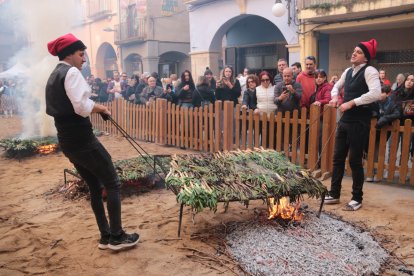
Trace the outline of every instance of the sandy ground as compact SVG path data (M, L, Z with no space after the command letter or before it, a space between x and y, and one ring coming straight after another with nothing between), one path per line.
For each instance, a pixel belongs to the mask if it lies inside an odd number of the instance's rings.
M265 212L265 207L261 201L253 202L247 210L239 203L232 203L226 214L221 207L215 214L207 210L197 215L193 224L189 208L185 208L181 239L177 239L177 231L179 207L172 192L165 190L155 190L149 193L124 199L122 212L124 228L128 231L138 231L141 236L140 244L134 249L118 253L99 250L96 245L99 236L94 218L88 200L67 201L60 195L50 194L51 190L63 184L63 169L72 167L61 152L53 155L32 157L19 161L0 157L0 275L46 274L51 275L215 275L231 275L242 273L225 255L217 254L220 244L208 234L224 228L226 222L254 219L258 212ZM414 263L414 190L394 185L372 184L366 182L364 205L358 212L346 212L341 210L342 205L325 206L325 210L371 231L384 247L395 255L392 264L398 266L403 262L413 269ZM138 155L123 138L105 136L100 139L115 160L134 157ZM21 123L19 118L0 118L0 138L11 137L21 133ZM165 154L189 152L169 147L163 147L144 142L140 144L150 153ZM344 181L343 205L350 199L351 180L347 177ZM211 254L212 260L191 257L193 251L182 248L190 248ZM392 275L397 274L394 269L387 269L383 275ZM317 201L307 201L312 206L316 206ZM227 266L220 266L218 259ZM324 184L329 185L329 179Z

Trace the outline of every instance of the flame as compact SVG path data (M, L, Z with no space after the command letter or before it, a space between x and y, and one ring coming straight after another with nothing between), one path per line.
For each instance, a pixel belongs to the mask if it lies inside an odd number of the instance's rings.
M303 215L299 210L300 202L298 201L295 206L290 205L289 197L282 197L280 200L275 203L275 199L270 197L269 202L269 215L268 220L273 219L279 217L285 220L290 220L299 221L303 219Z
M48 144L50 145L39 146L37 147L38 153L43 154L49 154L55 152L56 152L57 148L58 148L58 144Z

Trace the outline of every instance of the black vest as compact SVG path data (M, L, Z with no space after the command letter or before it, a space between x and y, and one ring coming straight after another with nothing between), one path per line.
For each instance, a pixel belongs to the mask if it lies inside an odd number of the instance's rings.
M366 68L369 66L365 64L353 77L352 74L353 71L351 67L347 72L345 80L344 93L344 102L348 102L361 96L369 91L369 89L364 76ZM349 110L345 111L341 119L343 122L360 121L369 122L371 118L371 110L369 105L361 105L359 106L355 106Z
M66 75L71 66L63 63L59 63L48 79L46 87L46 113L54 118L60 145L64 151L69 151L83 149L96 140L92 130L92 125L89 119L89 117L85 118L75 113L72 105L66 93L64 86Z

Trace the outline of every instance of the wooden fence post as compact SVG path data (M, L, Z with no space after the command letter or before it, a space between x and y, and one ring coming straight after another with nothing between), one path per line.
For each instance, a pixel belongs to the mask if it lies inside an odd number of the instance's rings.
M168 117L167 111L167 107L168 101L165 99L160 99L160 98L156 100L156 106L155 110L156 116L156 124L155 128L156 138L155 140L157 144L164 145L166 144L167 124L167 115Z
M224 102L223 111L223 137L224 135L223 142L223 150L228 151L232 149L233 147L233 132L234 112L234 103L231 101L226 101Z
M216 101L215 104L215 116L214 120L215 128L215 139L214 143L215 147L214 149L217 153L218 150L219 152L221 148L222 128L222 101Z
M308 157L307 168L312 170L312 171L316 169L317 167L318 158L319 152L319 139L320 117L320 108L319 106L311 105L310 111L310 115L309 124L310 122L309 130L308 153ZM305 134L301 134L305 136L307 135Z

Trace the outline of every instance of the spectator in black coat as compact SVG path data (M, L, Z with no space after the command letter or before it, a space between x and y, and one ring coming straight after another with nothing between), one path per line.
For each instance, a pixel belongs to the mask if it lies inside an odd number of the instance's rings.
M216 93L216 98L217 100L226 101L233 101L235 107L238 102L238 97L240 97L241 93L241 87L239 81L234 77L234 73L232 67L228 66L226 66L223 70L221 78L218 82L217 84Z
M203 107L215 102L215 97L214 92L210 86L210 84L206 76L200 76L196 87L193 93L193 106L196 107Z
M148 79L150 76L151 75L147 72L144 72L141 76L139 83L136 87L135 92L135 104L143 104L146 102L142 102L141 94L144 89L144 88L148 86Z
M244 92L243 97L242 108L252 109L256 112L257 107L257 103L256 88L259 84L259 80L257 76L255 75L248 75L246 81L246 86L247 88Z
M195 88L195 86L191 72L189 70L185 70L182 74L181 77L181 81L177 88L177 96L180 106L189 108L193 107L193 95Z

